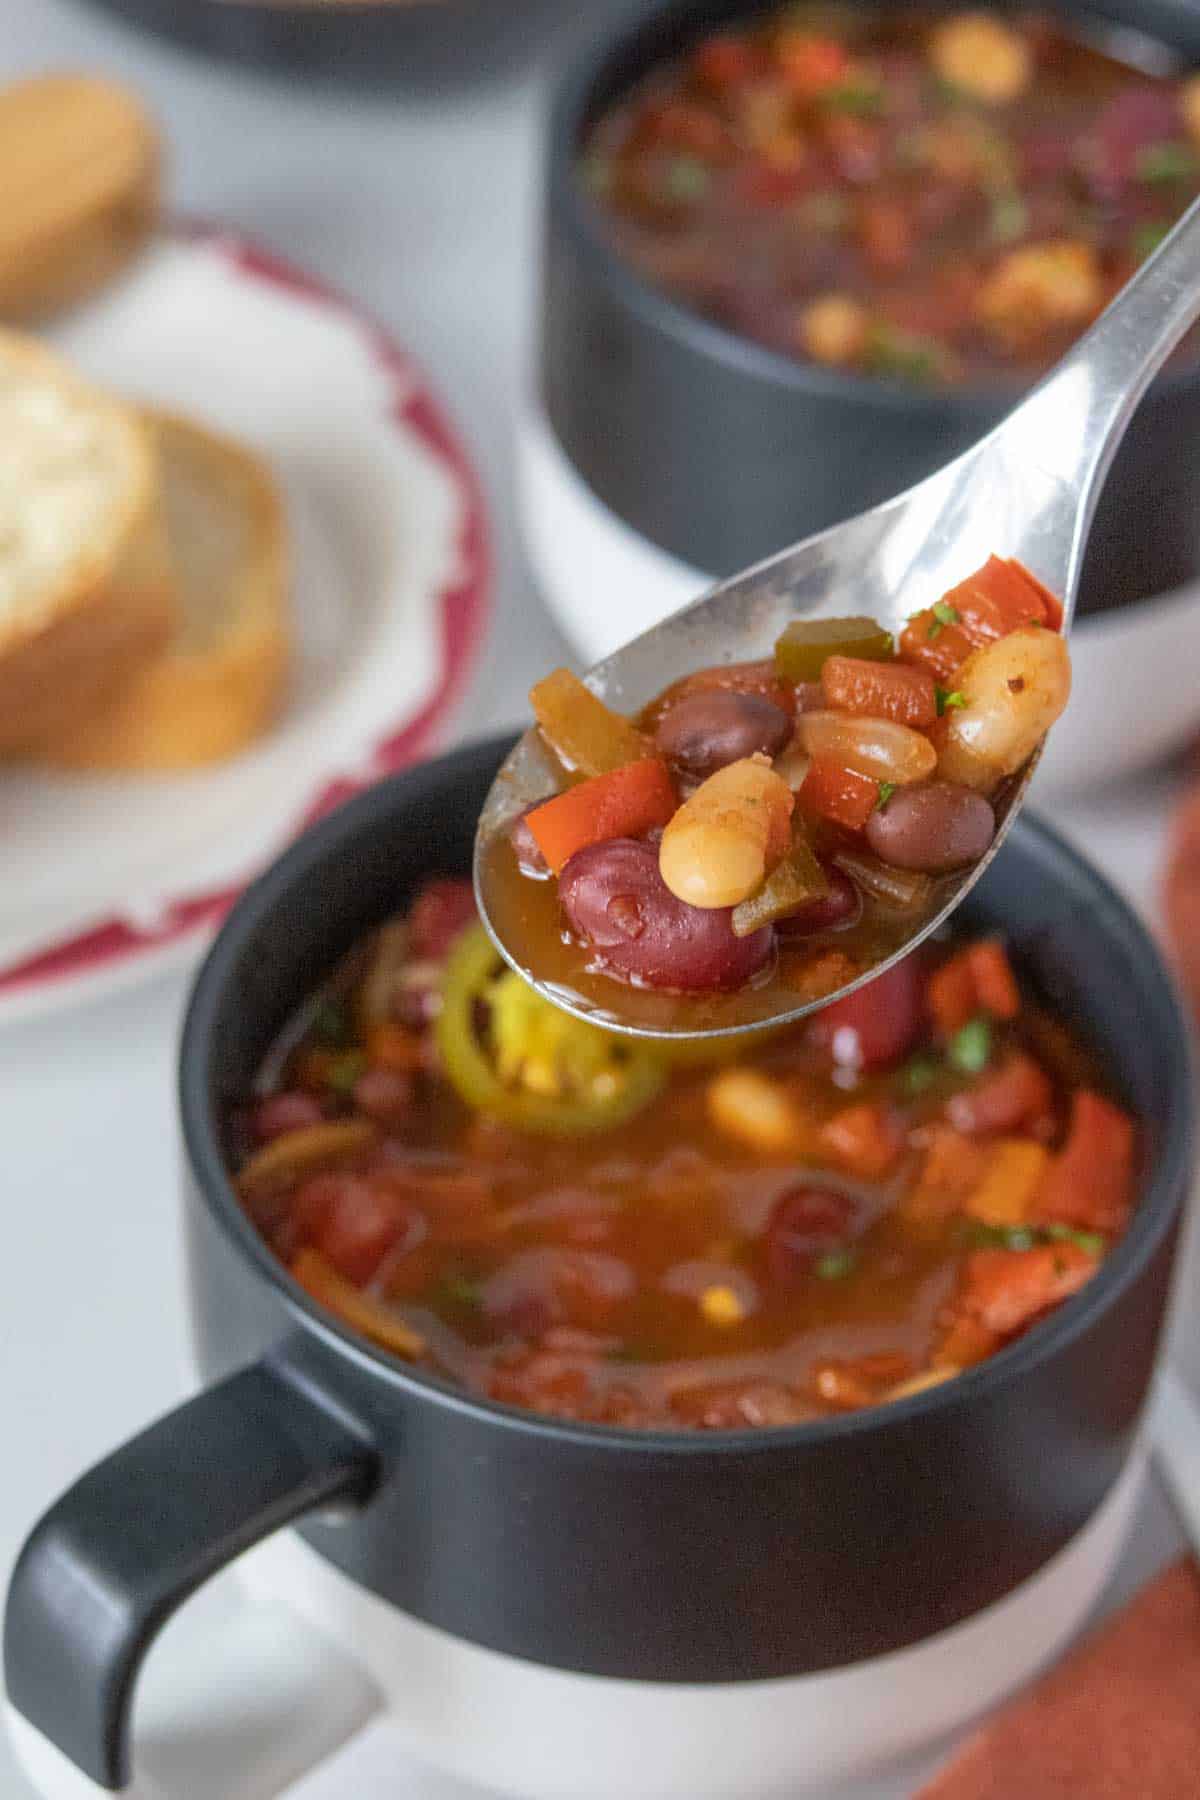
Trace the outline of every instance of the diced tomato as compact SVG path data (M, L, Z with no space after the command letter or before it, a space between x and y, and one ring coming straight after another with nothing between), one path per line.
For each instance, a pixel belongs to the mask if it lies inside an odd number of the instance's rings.
M903 1147L903 1138L889 1109L881 1104L863 1103L840 1109L826 1121L819 1134L822 1148L849 1172L865 1180L879 1180L893 1167Z
M978 1323L984 1330L1004 1339L1023 1329L1040 1315L1078 1291L1088 1281L1098 1266L1097 1258L1075 1243L1062 1242L1021 1251L990 1249L973 1252L964 1261L959 1291L951 1305L955 1313Z
M859 216L859 235L865 259L874 273L881 275L898 275L906 269L912 256L913 240L909 214L898 203L868 199L862 203Z
M922 1016L922 976L920 958L909 956L864 986L823 1008L814 1018L809 1028L812 1041L830 1050L835 1061L870 1072L889 1068L907 1054L917 1036Z
M996 937L978 940L968 947L966 954L974 982L978 1006L998 1019L1009 1020L1018 1016L1021 1005L1018 984L1002 942Z
M305 1239L338 1273L359 1287L373 1278L387 1254L415 1227L415 1214L403 1202L371 1181L355 1175L331 1173L312 1177L297 1190L292 1209Z
M849 66L849 57L845 46L835 40L800 31L788 31L780 34L776 41L775 54L777 64L794 91L802 97L810 97L842 82Z
M929 1128L929 1143L915 1188L899 1203L904 1217L918 1224L936 1223L962 1210L967 1199L983 1179L987 1164L987 1150L976 1141L943 1124L937 1124Z
M971 651L1032 623L1057 628L1061 622L1061 605L1051 593L1016 560L992 556L978 571L947 592L937 606L918 613L909 622L901 636L901 655L926 667L942 681L950 679Z
M856 715L887 718L919 730L926 730L937 718L935 683L927 671L896 662L889 663L835 654L826 659L821 672L821 685L825 702L829 707Z
M863 830L879 802L879 782L844 767L829 757L814 757L797 794L800 805L816 815L826 818L851 830Z
M409 916L410 943L413 957L440 960L460 933L477 918L473 888L470 881L458 878L431 881L418 894L413 902Z
M366 1052L369 1063L376 1067L398 1073L415 1073L426 1067L428 1058L428 1044L424 1036L399 1025L384 1023L370 1027L366 1039Z
M1050 1080L1037 1062L1025 1052L1017 1051L1006 1058L996 1069L981 1076L972 1086L951 1097L946 1106L946 1116L955 1129L968 1135L983 1136L1016 1133L1049 1112L1053 1103L1053 1089Z
M754 77L762 65L753 47L742 39L731 36L713 36L700 44L692 56L692 70L698 82L713 93L720 94L739 87Z
M1127 1113L1095 1092L1084 1089L1073 1094L1068 1140L1054 1159L1032 1209L1036 1219L1057 1222L1109 1234L1124 1230L1133 1204L1134 1125Z
M936 1027L944 1038L949 1038L979 1012L986 1012L999 1019L1013 1019L1020 1011L1020 995L1016 980L1002 942L997 938L986 938L972 944L946 960L931 976L928 988L928 1006Z
M525 815L528 827L550 867L559 874L572 855L591 844L619 837L638 837L652 829L666 825L676 809L677 797L665 764L656 758L646 758L570 787Z
M973 970L966 954L961 952L951 956L932 973L927 986L927 1005L935 1026L943 1039L949 1039L975 1015L978 1009L976 984Z

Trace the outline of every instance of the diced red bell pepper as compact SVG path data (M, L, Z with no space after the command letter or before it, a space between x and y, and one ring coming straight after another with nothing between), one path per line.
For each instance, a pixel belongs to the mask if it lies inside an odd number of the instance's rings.
M810 812L853 830L862 830L879 803L880 789L877 781L846 768L831 757L814 757L798 792L799 805Z
M1053 1162L1033 1206L1033 1216L1040 1221L1056 1222L1109 1234L1119 1234L1127 1225L1133 1202L1135 1132L1131 1118L1124 1111L1093 1091L1082 1089L1074 1093L1067 1140Z
M647 758L595 777L566 790L525 815L527 825L550 868L559 874L572 855L589 845L619 837L637 837L654 828L667 825L677 806L677 797L665 764L656 758Z
M935 682L928 671L897 662L883 662L835 654L826 658L821 671L821 685L825 702L829 707L856 715L886 718L923 731L933 724L937 716Z

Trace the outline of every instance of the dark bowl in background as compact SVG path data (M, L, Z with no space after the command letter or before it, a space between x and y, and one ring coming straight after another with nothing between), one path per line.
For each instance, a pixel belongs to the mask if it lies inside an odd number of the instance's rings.
M458 84L499 72L540 47L561 18L565 0L89 0L96 5L183 46L245 66L254 66L294 77L367 87L390 87L397 82Z
M645 73L715 27L779 7L777 0L653 0L600 38L569 73L556 96L549 141L540 353L540 397L551 431L584 483L623 523L688 566L719 578L905 489L975 441L1001 419L1024 389L1018 384L930 391L830 370L788 357L706 319L646 280L611 247L602 212L577 179L578 148L589 125ZM1100 611L1180 588L1200 569L1200 364L1161 376L1143 402L1116 457L1097 513L1083 575L1080 610ZM1184 0L1056 0L1049 10L1094 32L1130 30L1163 42L1186 63L1200 63L1200 9Z
M1052 833L1024 818L963 909L972 927L1003 930L1025 975L1104 1052L1115 1087L1142 1122L1142 1197L1128 1234L1085 1290L1021 1340L949 1384L891 1405L795 1428L735 1433L632 1431L562 1421L490 1402L379 1351L312 1303L268 1249L241 1209L226 1171L223 1119L289 1017L338 959L431 875L469 872L476 816L509 743L492 741L449 755L369 790L305 834L234 907L196 982L180 1050L188 1284L203 1391L85 1475L36 1525L16 1567L6 1611L6 1675L11 1703L97 1780L121 1778L132 1688L141 1659L167 1616L194 1587L258 1539L294 1521L318 1556L385 1604L465 1641L554 1669L641 1682L736 1684L842 1668L923 1642L1010 1595L1081 1535L1126 1470L1155 1362L1192 1156L1192 1101L1188 1041L1178 1002L1149 933L1103 879Z

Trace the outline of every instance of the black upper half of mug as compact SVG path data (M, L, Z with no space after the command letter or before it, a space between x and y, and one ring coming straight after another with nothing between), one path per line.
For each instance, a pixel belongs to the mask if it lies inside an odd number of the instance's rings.
M639 1679L733 1682L835 1667L920 1640L996 1601L1038 1570L1085 1526L1124 1468L1153 1369L1192 1154L1188 1033L1151 937L1103 880L1047 829L1024 819L965 907L969 927L1003 930L1027 979L1104 1052L1113 1082L1142 1125L1141 1201L1129 1234L1083 1293L990 1362L923 1396L832 1421L753 1433L636 1432L550 1419L484 1400L375 1349L314 1306L276 1262L239 1207L224 1165L222 1119L295 1009L361 936L404 905L426 877L469 872L476 817L508 744L494 741L462 750L376 787L309 832L235 907L197 982L182 1042L181 1095L188 1170L189 1268L197 1347L208 1380L265 1356L303 1360L307 1380L366 1422L385 1472L368 1506L336 1526L314 1521L300 1527L313 1548L374 1593L460 1637L553 1666Z
M653 0L598 36L559 84L549 132L540 331L540 399L552 431L576 471L604 506L645 538L697 570L720 579L904 490L976 442L1013 407L1023 386L994 383L930 390L823 368L755 342L689 308L642 276L614 249L601 208L579 181L579 151L590 126L646 74L717 28L777 9L782 0ZM1115 458L1092 529L1081 585L1080 612L1102 611L1173 590L1200 572L1200 461L1183 450L1200 436L1200 363L1163 374L1145 397ZM1182 68L1200 63L1200 9L1186 0L1053 0L1044 8L1122 56L1122 32L1156 40ZM885 8L889 0L848 0L849 4Z

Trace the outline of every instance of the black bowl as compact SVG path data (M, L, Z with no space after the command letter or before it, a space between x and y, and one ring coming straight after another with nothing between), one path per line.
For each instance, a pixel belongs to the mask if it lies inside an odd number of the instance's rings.
M1142 1199L1128 1234L1086 1289L1018 1343L949 1384L888 1407L797 1428L736 1433L637 1432L565 1422L491 1403L387 1356L324 1314L298 1289L246 1219L224 1169L222 1113L245 1090L278 1030L334 962L431 873L469 870L475 820L507 743L464 749L365 793L304 836L234 908L196 983L180 1053L189 1285L204 1391L87 1474L35 1527L14 1573L6 1613L6 1674L10 1701L93 1777L115 1786L124 1772L131 1688L142 1657L167 1615L203 1579L280 1525L298 1521L311 1549L373 1596L458 1638L559 1670L653 1682L736 1683L836 1669L920 1642L1012 1593L1082 1532L1122 1475L1153 1371L1191 1160L1192 1108L1188 1038L1174 992L1149 934L1105 882L1047 829L1023 819L964 909L974 926L1004 930L1027 977L1106 1052L1113 1082L1142 1122ZM334 1502L345 1509L337 1523L319 1513Z
M539 49L562 15L561 0L91 0L106 9L189 48L245 66L254 65L296 77L391 90L398 81L457 84L496 72Z
M577 179L579 145L592 122L649 70L721 24L776 8L772 0L658 0L615 31L609 29L570 72L559 90L550 132L540 355L540 395L552 432L585 484L627 525L689 566L719 578L907 488L977 440L1011 409L1021 388L996 384L930 391L825 369L772 350L702 317L646 280L612 248L602 213ZM1093 527L1082 579L1080 610L1097 611L1176 589L1200 569L1200 456L1188 452L1200 438L1200 364L1160 378L1143 402L1116 456ZM1130 29L1157 38L1186 63L1200 62L1200 10L1186 0L1055 0L1051 10L1096 32Z

